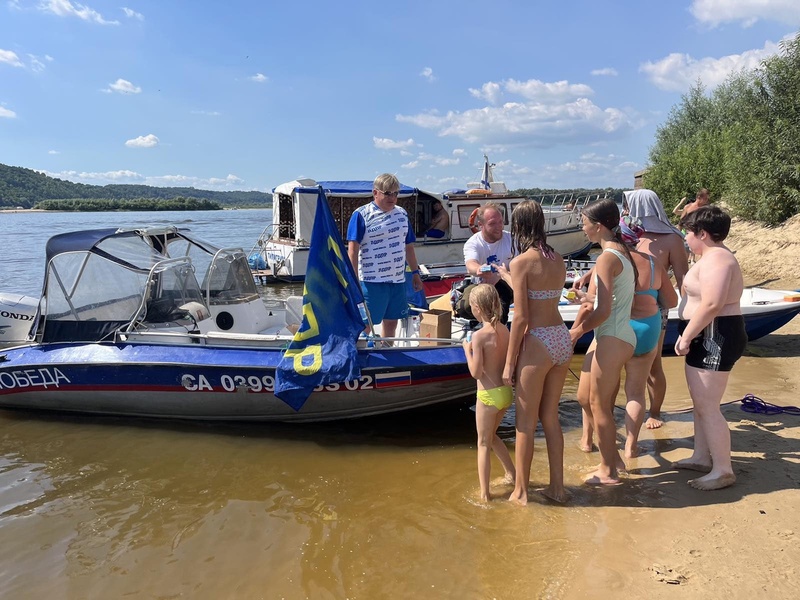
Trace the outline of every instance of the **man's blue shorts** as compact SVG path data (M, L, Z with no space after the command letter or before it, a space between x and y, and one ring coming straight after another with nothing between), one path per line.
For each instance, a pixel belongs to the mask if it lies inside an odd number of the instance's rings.
M377 283L361 281L361 287L372 322L376 324L385 319L394 320L402 319L408 317L408 302L406 296L406 283Z

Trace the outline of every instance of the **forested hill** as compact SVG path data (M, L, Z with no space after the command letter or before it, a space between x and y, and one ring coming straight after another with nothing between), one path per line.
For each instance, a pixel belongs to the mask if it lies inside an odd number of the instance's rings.
M180 198L206 200L214 202L224 207L267 206L271 204L272 198L271 194L253 191L233 191L225 192L205 190L193 188L165 187L155 187L143 185L113 185L99 186L76 183L50 177L27 168L15 167L0 164L0 208L10 208L17 207L32 208L39 202L46 200L86 199L95 200L132 200L145 199L168 200Z

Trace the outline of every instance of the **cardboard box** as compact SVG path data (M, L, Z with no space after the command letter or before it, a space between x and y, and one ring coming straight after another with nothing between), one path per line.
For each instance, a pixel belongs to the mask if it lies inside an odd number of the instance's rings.
M419 332L420 342L420 346L426 346L437 345L437 342L424 341L424 338L438 338L451 339L451 332L452 312L446 310L436 309L432 309L421 313L420 319L420 328Z

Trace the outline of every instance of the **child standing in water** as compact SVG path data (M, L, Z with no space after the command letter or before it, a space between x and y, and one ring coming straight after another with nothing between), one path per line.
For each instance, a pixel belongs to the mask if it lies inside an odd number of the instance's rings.
M502 309L499 296L494 286L482 283L472 290L469 301L474 317L482 323L483 327L474 333L471 340L464 340L463 345L471 375L477 380L476 424L478 449L478 470L481 500L486 501L491 499L489 484L491 464L490 450L494 450L505 471L505 479L511 484L515 478L515 469L507 448L496 432L505 413L514 400L512 387L503 384L502 377L509 340L509 330L501 323Z

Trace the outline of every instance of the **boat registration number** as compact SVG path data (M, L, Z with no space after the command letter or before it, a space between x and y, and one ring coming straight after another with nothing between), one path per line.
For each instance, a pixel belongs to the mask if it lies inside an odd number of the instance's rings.
M215 386L206 375L182 374L181 379L181 384L187 391L212 391L220 386L225 392L232 392L243 390L254 393L259 393L263 392L270 393L274 392L275 386L275 377L271 375L258 376L253 374L249 376L224 374L219 379L219 385ZM359 379L338 383L332 383L324 385L319 385L314 388L314 392L327 391L345 391L368 390L374 389L374 379L372 375L362 375Z

